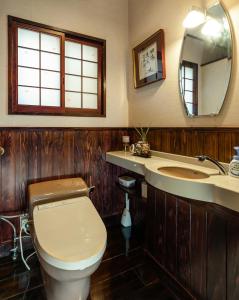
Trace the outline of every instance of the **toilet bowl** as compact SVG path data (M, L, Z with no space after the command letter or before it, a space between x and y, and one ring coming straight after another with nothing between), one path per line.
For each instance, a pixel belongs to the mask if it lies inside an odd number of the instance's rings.
M48 300L84 300L88 297L90 286L90 277L100 265L106 247L107 235L105 226L91 201L88 196L88 189L84 181L80 178L73 178L37 183L29 186L30 214L33 226L31 230L34 246L37 252L41 268Z

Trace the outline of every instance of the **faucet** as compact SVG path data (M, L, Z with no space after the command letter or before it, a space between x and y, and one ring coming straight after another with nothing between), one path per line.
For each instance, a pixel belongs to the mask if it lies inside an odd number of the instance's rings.
M201 156L196 156L197 159L202 162L206 160L210 161L211 162L217 166L219 168L220 174L225 175L227 175L227 171L226 170L222 164L216 160L208 156L204 155L199 155Z

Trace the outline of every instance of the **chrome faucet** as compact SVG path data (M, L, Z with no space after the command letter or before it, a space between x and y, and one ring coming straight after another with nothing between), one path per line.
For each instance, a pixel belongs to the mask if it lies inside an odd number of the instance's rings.
M227 175L227 171L226 170L222 164L216 160L208 156L204 155L199 155L201 156L196 156L197 159L202 162L206 160L210 161L211 162L217 166L219 168L220 174L225 175Z

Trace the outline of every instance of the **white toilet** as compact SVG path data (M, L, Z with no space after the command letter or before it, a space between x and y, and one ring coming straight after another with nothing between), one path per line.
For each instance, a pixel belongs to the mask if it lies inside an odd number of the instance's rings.
M107 235L105 226L91 201L88 196L88 189L86 183L80 178L72 178L67 179L48 181L29 185L30 215L33 221L31 230L33 238L33 242L38 255L41 267L48 300L84 300L88 297L90 286L90 277L96 270L100 264L106 247Z

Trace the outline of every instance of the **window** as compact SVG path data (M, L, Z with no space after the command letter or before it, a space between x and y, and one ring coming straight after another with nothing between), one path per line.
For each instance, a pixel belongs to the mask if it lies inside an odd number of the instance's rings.
M186 61L183 61L181 65L181 75L180 73L181 78L180 80L181 86L182 94L184 97L185 103L189 114L194 115L198 115L198 65L194 63Z
M105 52L106 44L105 40L82 35L9 16L9 113L14 114L42 114L65 115L88 116L105 116Z

